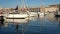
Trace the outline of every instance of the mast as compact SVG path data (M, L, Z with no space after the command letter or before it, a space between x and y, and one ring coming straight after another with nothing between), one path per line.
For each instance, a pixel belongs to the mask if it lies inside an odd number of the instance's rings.
M59 4L59 12L60 10L60 2Z
M25 2L26 1L22 0L23 6L21 7L25 8Z
M25 5L25 0L21 0L21 9L24 10L25 10L26 6Z
M17 9L18 11L18 0L17 1L16 11Z

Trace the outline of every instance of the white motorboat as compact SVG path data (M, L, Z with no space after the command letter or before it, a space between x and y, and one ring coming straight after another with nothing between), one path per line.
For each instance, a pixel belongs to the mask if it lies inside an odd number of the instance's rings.
M25 12L22 12L18 13L10 13L5 16L7 19L20 19L27 18L29 15Z
M60 17L60 11L56 11L55 14L56 17Z
M5 15L6 20L5 18L5 20L9 22L15 22L13 21L17 22L17 19L28 19L29 17L28 13L26 12L19 12L21 13L17 12L19 13L9 13Z
M47 15L49 13L45 12L39 12L37 13L41 16Z
M38 16L38 13L36 12L28 12L29 16L32 17Z
M39 16L44 16L44 13L42 12L38 12Z

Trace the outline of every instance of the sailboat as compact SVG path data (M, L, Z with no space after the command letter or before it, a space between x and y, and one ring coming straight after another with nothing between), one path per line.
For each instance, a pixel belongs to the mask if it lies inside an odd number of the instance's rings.
M17 20L22 19L28 19L29 17L28 13L25 11L18 11L18 6L14 9L13 10L13 11L5 15L7 23L8 22L17 22L16 19L19 19ZM19 22L19 21L18 20L18 22Z

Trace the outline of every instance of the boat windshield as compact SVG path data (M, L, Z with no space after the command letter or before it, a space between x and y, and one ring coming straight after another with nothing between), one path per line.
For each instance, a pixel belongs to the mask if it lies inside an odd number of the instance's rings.
M8 13L11 14L20 14L18 13Z
M27 12L11 12L13 13L8 13L11 14L27 14Z

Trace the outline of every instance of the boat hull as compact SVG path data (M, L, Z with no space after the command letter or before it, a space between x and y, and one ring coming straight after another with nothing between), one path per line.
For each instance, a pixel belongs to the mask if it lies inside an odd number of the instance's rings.
M55 15L55 17L60 17L60 15Z
M6 22L11 23L27 23L29 21L26 19L6 19Z
M21 20L19 19L25 19L25 20L29 19L29 15L27 14L7 14L9 15L5 16L5 21L8 22L18 22L18 24Z
M29 12L29 16L31 17L35 17L38 16L38 13L34 12Z

